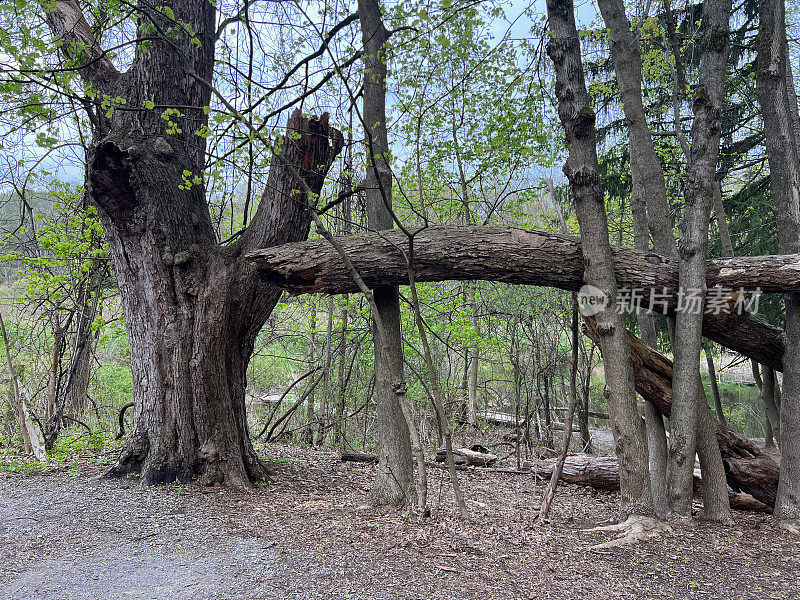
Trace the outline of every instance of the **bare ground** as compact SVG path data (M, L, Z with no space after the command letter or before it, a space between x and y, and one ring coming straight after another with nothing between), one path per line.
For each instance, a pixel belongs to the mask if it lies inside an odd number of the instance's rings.
M534 520L544 486L530 475L512 475L476 469L460 473L471 514L470 523L456 519L443 470L431 469L432 518L425 520L401 510L364 507L374 467L339 463L334 454L276 445L264 448L273 460L274 482L250 495L188 485L143 489L136 480L108 480L97 477L103 467L87 456L67 471L29 477L0 474L0 598L27 599L329 599L557 599L660 598L800 599L800 542L773 526L769 515L737 513L734 527L701 523L675 531L663 539L629 548L594 553L588 546L611 538L606 534L583 532L586 528L613 521L617 495L568 485L560 486L550 524Z

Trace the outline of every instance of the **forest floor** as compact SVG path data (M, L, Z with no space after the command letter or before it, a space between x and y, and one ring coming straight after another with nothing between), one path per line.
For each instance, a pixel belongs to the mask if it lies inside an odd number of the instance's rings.
M591 545L611 538L584 529L613 521L618 496L567 484L559 487L550 524L534 520L545 485L530 475L514 475L475 469L460 473L471 516L469 523L456 518L444 470L430 469L431 518L424 521L402 510L368 508L367 491L375 472L372 466L339 463L335 454L273 444L264 448L273 465L274 481L248 494L187 485L144 489L133 479L109 480L98 477L112 456L83 456L61 471L31 476L0 474L0 598L27 599L348 599L575 599L660 598L800 599L800 541L774 527L768 515L737 512L734 527L700 523L677 529L660 540L622 549L591 551Z

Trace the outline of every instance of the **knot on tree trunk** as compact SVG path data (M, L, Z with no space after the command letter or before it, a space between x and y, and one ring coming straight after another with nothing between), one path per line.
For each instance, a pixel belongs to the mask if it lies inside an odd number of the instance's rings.
M125 219L132 216L138 202L132 183L132 158L130 150L123 150L114 140L106 140L99 144L94 153L91 161L90 174L91 194L94 202L110 215Z

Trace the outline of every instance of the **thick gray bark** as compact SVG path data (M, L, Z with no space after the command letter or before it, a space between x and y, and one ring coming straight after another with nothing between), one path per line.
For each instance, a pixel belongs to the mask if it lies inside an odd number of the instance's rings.
M282 290L256 278L254 268L242 255L257 248L304 240L310 228L304 193L285 164L275 159L262 200L252 221L236 243L221 247L217 241L203 184L180 190L185 172L203 173L207 141L195 133L207 125L211 91L206 82L213 79L217 13L214 3L173 0L170 5L176 19L195 32L195 38L181 34L167 40L153 39L148 47L138 46L129 70L120 74L101 52L76 2L60 0L48 17L55 35L63 37L62 51L70 53L73 40L90 41L89 60L80 72L100 96L123 97L129 107L142 107L152 101L156 106L178 107L183 116L172 116L177 127L169 134L161 110L116 110L110 118L98 114L94 142L87 156L90 195L99 212L112 251L130 345L135 400L134 422L112 475L139 471L147 484L200 477L204 482L244 487L268 474L250 444L244 400L246 370L257 333L279 299ZM341 147L341 134L328 126L327 118L305 118L298 111L289 119L288 130L299 132L296 139L286 139L281 153L313 193L319 193L330 164ZM162 31L175 30L173 19L142 1L136 5L142 20Z
M679 254L679 289L688 295L696 291L703 297L706 291L706 261L709 223L720 138L720 115L728 53L731 0L708 0L703 6L700 47L701 57L699 83L695 92L693 110L692 143L687 171L687 181L684 191L685 207L680 229ZM670 509L677 517L692 518L692 478L697 442L697 431L702 410L700 400L699 364L702 338L703 311L690 309L676 312L674 350L675 358L673 408L670 433L668 471Z
M403 362L399 298L398 287L383 285L374 289L374 299L385 330L387 351L395 355L386 357L380 344L375 344L376 381L375 388L379 443L378 450L379 462L377 474L371 492L371 499L376 504L401 505L413 496L413 471L410 433L402 409L402 400L395 392L389 362L393 360L401 371ZM363 123L365 128L368 163L365 185L369 228L378 231L392 229L394 225L391 213L391 198L392 176L388 160L389 151L385 111L388 31L384 27L378 0L358 0L364 51L365 71L363 97ZM373 325L373 334L376 340L379 334Z
M784 2L780 0L764 0L760 5L757 88L762 114L770 172L770 183L773 206L776 214L778 239L782 253L800 252L800 120L787 43ZM776 520L800 528L800 294L794 293L785 295L786 315L786 347L780 417L781 474L775 511Z
M586 281L615 299L617 292L617 284L609 239L603 192L600 185L596 148L595 116L585 85L579 40L575 23L574 7L571 0L548 0L547 7L551 31L547 51L555 67L559 117L565 130L569 157L564 168L573 192L583 245ZM648 471L646 435L638 413L630 349L622 316L608 306L597 315L609 400L612 428L620 467L621 513L623 520L633 514L652 515L654 511Z
M157 483L202 475L206 483L221 482L240 487L267 475L251 446L244 407L246 369L257 334L280 297L280 290L256 279L254 269L241 257L243 249L304 238L308 233L309 217L295 197L299 194L288 171L279 163L273 163L264 197L249 229L235 246L221 249L215 244L202 192L173 193L184 165L170 154L132 161L121 155L146 146L144 141L104 142L94 158L92 190L111 241L130 341L135 398L134 423L114 474L140 470L146 482ZM324 122L304 119L298 112L289 123L289 130L301 131L301 139L287 142L282 152L294 165L313 164L329 165L333 155L327 141L329 130ZM108 194L109 187L120 181L148 182L144 190L117 186L116 193ZM320 190L323 178L305 171L312 189ZM167 140L161 136L148 145L157 148Z
M634 247L646 253L650 250L650 234L653 239L654 251L667 255L676 254L669 203L662 168L655 151L643 104L641 54L637 37L631 30L623 0L600 0L599 6L611 39L611 54L627 124L631 162L632 190L631 202L634 228ZM657 514L662 515L666 512L666 484L667 440L663 417L652 403L645 401L645 414L652 493ZM656 329L653 315L638 310L637 317L643 341L651 347L656 347Z

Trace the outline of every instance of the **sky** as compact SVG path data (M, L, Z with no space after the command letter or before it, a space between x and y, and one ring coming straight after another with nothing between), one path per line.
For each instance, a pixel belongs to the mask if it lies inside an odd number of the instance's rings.
M29 165L41 160L40 169L59 179L78 184L83 182L82 151L73 147L56 151L47 155L35 145L33 134L29 134L12 150L6 148L0 149L0 191L8 187L5 181L17 160L25 160ZM515 38L529 37L533 20L525 13L531 0L511 0L504 5L507 20L497 20L492 23L491 30L495 38L499 39L508 32ZM576 5L576 14L579 27L588 27L600 21L596 7L592 0L577 0ZM535 15L543 17L546 13L545 0L533 0L533 11ZM11 131L7 125L0 124L0 136L14 138L19 142L21 134ZM562 179L560 165L540 175ZM800 74L800 55L797 44L793 44L792 48L796 64ZM0 64L7 65L14 63L9 57L0 53ZM68 133L66 128L62 128L62 133ZM27 148L23 153L19 147ZM398 155L402 153L402 149L398 149Z

